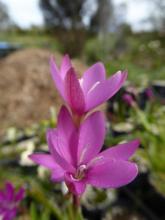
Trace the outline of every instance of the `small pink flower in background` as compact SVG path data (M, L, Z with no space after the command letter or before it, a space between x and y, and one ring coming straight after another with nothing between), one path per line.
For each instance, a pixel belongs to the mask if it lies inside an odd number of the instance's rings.
M150 87L146 89L145 92L146 95L148 99L153 99L154 98L154 94L152 88L151 89Z
M125 93L124 95L123 93L122 99L127 105L132 106L135 104L135 101L133 97L131 97L133 96L127 93Z
M52 57L50 61L51 74L58 90L61 95L65 101L71 108L74 113L81 115L87 112L101 104L111 98L121 87L124 83L127 77L127 72L118 71L117 73L113 75L108 79L106 79L104 66L100 61L92 66L83 74L82 78L78 79L75 71L72 66L69 56L65 55L63 58L62 63L59 70L57 66Z
M82 122L79 128L75 126L69 113L66 107L62 107L58 117L57 129L49 129L47 133L47 140L50 152L50 154L38 153L30 155L31 159L38 164L43 166L51 170L51 175L52 181L57 182L65 181L70 191L71 192L76 195L81 195L85 190L87 184L97 187L104 188L114 188L122 186L129 183L137 176L138 170L137 165L133 162L128 161L130 157L134 154L139 144L139 140L134 140L127 143L117 145L101 152L100 152L104 142L105 134L105 121L102 112L94 112Z
M22 199L24 198L25 192L24 188L20 188L16 193L13 185L9 182L7 182L4 189L0 190L0 219L5 220L13 220L16 216L18 209L19 204Z

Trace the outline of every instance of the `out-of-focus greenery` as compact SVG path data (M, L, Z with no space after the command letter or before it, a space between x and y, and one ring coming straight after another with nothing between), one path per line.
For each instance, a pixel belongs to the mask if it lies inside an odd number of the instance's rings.
M113 140L112 136L110 134L107 138L107 145L110 145L122 140L123 139L127 139L139 138L141 143L141 147L138 151L139 159L139 165L147 170L148 170L150 179L151 182L154 186L161 194L165 195L165 150L165 135L164 137L165 129L165 107L160 101L160 99L154 95L146 100L145 109L141 110L138 105L138 101L143 101L141 100L137 100L141 97L136 97L136 102L132 106L128 106L128 103L125 103L121 98L112 104L115 106L113 115L118 118L114 120L111 114L111 128L117 132L121 132L123 134Z
M61 46L59 42L57 42L56 38L48 33L36 28L33 29L28 31L20 30L15 30L7 32L0 32L0 41L6 41L12 43L20 44L23 48L27 48L31 47L36 48L46 48L53 51L60 50L61 48Z
M136 83L140 85L147 82L151 80L160 79L165 79L165 69L164 65L165 47L165 43L164 36L156 33L128 33L125 35L117 36L115 32L115 34L110 34L105 36L95 37L88 40L85 46L84 51L86 59L89 63L92 63L101 60L105 63L108 75L120 70L128 70L129 74L129 80Z
M24 48L44 48L48 49L53 52L57 52L58 51L62 53L68 53L73 57L81 55L81 52L83 48L86 41L88 35L86 31L82 30L75 31L70 30L66 31L59 29L53 32L48 31L34 27L30 30L15 29L5 32L0 32L0 41L5 41L9 42L13 44L18 44Z
M161 106L157 105L157 110L154 105L154 110L153 112L153 108L148 110L146 113L143 113L143 117L144 117L148 125L148 127L143 126L143 122L139 122L139 126L142 126L143 128L142 130L138 130L138 129L134 132L136 137L137 136L141 139L141 143L144 148L140 149L139 154L145 161L150 173L150 177L151 183L155 186L158 191L165 195L165 156L164 158L165 152L165 135L164 137L165 129L165 106ZM138 120L134 118L134 119L135 124Z

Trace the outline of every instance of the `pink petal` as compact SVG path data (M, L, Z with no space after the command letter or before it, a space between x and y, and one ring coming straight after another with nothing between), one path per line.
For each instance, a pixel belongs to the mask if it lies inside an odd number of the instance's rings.
M120 187L129 183L136 177L138 173L138 169L136 164L134 163L122 160L108 159L102 158L104 159L97 160L99 161L95 163L89 168L87 176L87 183L88 183L96 187L105 188L113 188Z
M73 122L73 120L68 110L65 106L63 106L60 111L58 118L58 121L57 126L58 132L65 142L64 144L61 144L61 150L63 157L65 157L67 161L68 161L74 165L78 164L77 163L77 154L78 136L78 131Z
M65 106L62 106L59 113L58 118L57 128L58 132L63 139L66 139L67 143L66 143L67 145L72 134L76 128L74 124L71 116L68 110ZM69 153L69 149L65 146L64 147L64 151L68 151L64 153L68 154ZM63 147L62 145L61 147Z
M58 168L58 166L55 161L53 157L51 156L53 155L42 153L35 153L30 155L29 154L29 158L34 162L45 167L49 169L56 169L57 166Z
M5 195L3 191L0 191L0 202L4 200L5 199Z
M82 88L84 92L84 94L88 94L87 93L93 86L93 85L99 81L100 81L100 82L105 80L105 70L104 65L100 62L97 63L92 66L83 74L82 81Z
M70 132L71 134L74 129L75 131L75 126L74 126L72 118L68 110L65 106L62 106L59 113L58 118L58 120L57 127L61 134L62 132L62 135L67 136L65 135L70 136Z
M127 72L123 72L119 71L108 79L103 82L97 84L93 89L89 91L87 95L86 106L86 111L88 111L97 106L101 104L109 99L121 88L125 81L127 77Z
M70 147L69 149L70 145L70 140L72 136L72 135L77 129L74 124L73 121L73 120L68 110L65 106L62 106L62 107L59 114L58 119L57 128L58 132L62 138L66 140L65 146L60 146L65 148L61 151L63 151L63 155L68 155L68 157L69 157L71 153L70 151Z
M60 72L62 79L64 79L67 72L72 66L71 61L69 55L66 54L63 58L62 60L61 69L60 67Z
M68 103L73 111L80 115L84 113L85 106L84 95L82 90L80 86L79 80L78 80L73 68L70 68L67 73L65 79L65 92Z
M13 220L16 216L17 212L17 208L15 207L14 207L9 211L7 210L4 215L3 218L3 220Z
M69 163L71 162L71 155L69 153L69 145L65 136L62 135L64 134L57 129L48 129L47 134L47 140L50 152L51 152L52 156L54 155L54 151L56 151L59 156L63 158Z
M64 175L65 173L63 169L62 173L60 169L59 170L57 169L56 168L53 172L52 170L51 179L53 182L60 182L64 181Z
M37 154L33 154L29 156L34 162L47 168L51 170L52 174L52 180L55 181L60 181L64 175L64 169L57 164L54 159L50 154L36 153Z
M65 181L68 188L70 192L74 194L74 195L78 195L78 196L84 193L86 186L86 184L84 180L77 180L73 178L70 174L66 173L65 176Z
M115 146L108 148L110 149L105 150L98 155L98 156L102 156L112 159L110 158L118 159L127 160L134 154L138 147L140 143L140 141L138 140L135 140L131 141L127 143L119 144Z
M54 81L56 87L60 94L63 98L65 101L64 87L62 77L60 75L59 69L57 67L56 63L54 61L53 57L51 57L50 62L50 69L51 75Z
M96 156L101 149L103 145L104 141L105 133L105 123L104 116L102 112L95 112L87 118L82 124L80 128L79 144L78 148L78 152L79 164L87 163L90 160Z
M9 182L7 182L6 184L6 188L5 191L6 189L5 195L6 193L6 199L9 201L13 200L14 196L14 189L13 185Z
M74 172L75 168L68 162L65 155L64 156L65 151L63 151L64 147L63 145L65 142L65 140L58 134L58 130L56 129L48 129L47 134L47 141L49 148L50 151L54 159L59 166L65 170L69 172Z
M58 129L49 129L49 132L51 132L51 137L52 143L58 154L68 162L68 163L74 165L72 166L76 166L77 162L77 155L78 137L78 132L77 128L75 128L72 121L69 120L72 118L69 118L70 116L66 114L65 110L63 109L64 110L60 111L58 122ZM65 116L67 116L62 119L62 115ZM70 123L71 127L67 127ZM50 150L51 152L51 147ZM64 122L65 120L65 124Z
M72 134L69 141L70 153L71 157L72 161L71 159L72 162L71 162L74 167L75 167L77 166L78 156L77 157L78 148L79 134L78 130L75 130Z

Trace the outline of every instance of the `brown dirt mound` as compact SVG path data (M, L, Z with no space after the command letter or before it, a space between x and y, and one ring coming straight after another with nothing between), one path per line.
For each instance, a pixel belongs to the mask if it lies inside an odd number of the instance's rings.
M0 92L1 96L0 101L0 133L2 133L7 127L12 126L19 127L21 128L38 122L43 119L50 117L49 112L50 107L54 106L58 109L62 102L55 88L49 72L49 63L50 51L42 49L26 49L19 51L12 54L0 62ZM86 66L76 59L73 64L78 71L82 73L86 68ZM58 63L60 63L62 56L58 53L54 53L55 56Z

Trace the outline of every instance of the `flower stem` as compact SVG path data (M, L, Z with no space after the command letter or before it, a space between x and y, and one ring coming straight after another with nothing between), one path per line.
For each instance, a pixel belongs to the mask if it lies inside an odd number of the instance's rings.
M73 197L73 208L74 210L79 208L80 204L80 200L78 196L74 195L73 195L72 199Z
M77 195L72 195L72 206L69 208L71 208L70 211L70 220L84 220L84 219L81 212L80 201L80 197L76 196Z

